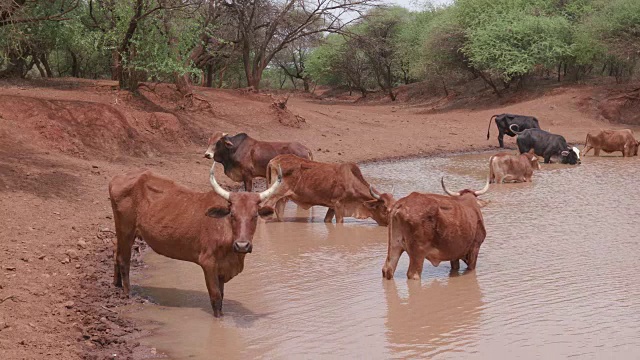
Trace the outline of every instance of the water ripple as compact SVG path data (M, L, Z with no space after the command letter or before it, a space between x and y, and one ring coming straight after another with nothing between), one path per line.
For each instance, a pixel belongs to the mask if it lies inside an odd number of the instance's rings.
M421 282L405 280L409 260L403 255L393 281L382 280L380 271L386 256L387 229L369 221L351 221L345 225L323 224L324 209L298 210L294 205L287 208L287 217L304 219L300 222L259 224L252 255L248 256L245 271L225 286L225 320L212 320L203 278L199 267L149 255L150 271L132 280L164 306L147 308L139 315L165 323L162 330L145 341L177 358L262 358L271 359L326 358L426 358L439 359L500 358L546 359L583 358L634 358L640 343L640 276L635 269L639 243L640 189L637 182L640 159L600 158L586 157L581 166L546 165L535 173L532 184L493 185L485 198L491 202L482 210L488 235L480 251L477 271L450 278L448 263L435 268L426 262ZM447 185L456 189L483 187L489 153L442 158L409 160L362 166L363 173L377 188L388 192L394 184L396 198L414 191L441 193L439 178L446 175Z

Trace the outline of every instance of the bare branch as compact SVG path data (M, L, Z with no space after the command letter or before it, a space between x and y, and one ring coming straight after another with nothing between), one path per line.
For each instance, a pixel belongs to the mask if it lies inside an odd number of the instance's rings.
M25 6L26 1L22 0L18 1L11 1L15 5L10 6L8 10L0 13L0 27L12 24L16 24L31 23L45 21L65 21L70 19L64 16L77 8L79 4L79 0L74 1L72 5L65 10L59 12L59 13L46 16L31 18L14 19L13 14L18 10ZM65 2L63 1L61 5L61 9L65 9L63 7Z

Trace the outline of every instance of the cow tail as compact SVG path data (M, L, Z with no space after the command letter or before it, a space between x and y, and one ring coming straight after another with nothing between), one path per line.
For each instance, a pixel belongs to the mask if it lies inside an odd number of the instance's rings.
M494 115L490 118L487 134L487 140L489 140L490 136L490 131L491 123L494 118L498 116L499 115Z
M313 161L314 160L313 158L313 154L311 150L308 151L309 160Z

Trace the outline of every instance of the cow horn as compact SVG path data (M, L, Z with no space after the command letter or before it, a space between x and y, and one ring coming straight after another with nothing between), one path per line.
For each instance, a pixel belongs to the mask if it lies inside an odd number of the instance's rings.
M259 196L260 200L262 201L268 198L273 195L282 182L283 174L280 166L278 166L278 175L276 181L266 190L260 193Z
M489 189L490 179L491 178L487 177L486 185L481 190L475 191L474 192L475 195L478 196L485 194Z
M229 200L230 196L230 192L222 188L218 183L215 178L214 171L214 169L216 162L214 161L210 170L210 181L214 191L219 195L224 198L224 199Z
M377 200L379 200L381 199L380 195L378 195L375 191L374 193L374 189L372 185L369 186L370 193L373 198Z
M444 175L441 179L441 184L443 189L445 193L451 196L460 196L460 193L458 192L452 192L447 189L444 183Z

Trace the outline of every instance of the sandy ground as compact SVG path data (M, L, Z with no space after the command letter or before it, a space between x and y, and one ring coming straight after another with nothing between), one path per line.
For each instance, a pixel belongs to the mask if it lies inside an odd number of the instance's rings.
M588 130L624 127L603 122L597 110L589 104L596 89L587 86L557 88L525 101L504 100L501 104L470 104L456 110L419 103L361 103L317 100L298 94L290 97L287 111L276 110L269 95L205 89L198 89L197 104L184 110L182 100L167 86L143 89L141 97L119 91L112 82L62 79L46 83L32 82L0 85L0 359L65 359L140 358L152 355L154 350L139 346L135 339L144 335L143 327L121 316L127 305L148 300L137 298L125 299L113 285L113 223L107 189L109 179L114 175L142 167L149 168L195 190L208 191L208 170L210 162L202 158L208 137L213 131L244 132L261 140L297 140L312 149L316 160L330 162L361 161L493 149L497 144L495 123L491 125L491 140L486 140L487 126L492 115L507 112L535 115L545 130L564 135L570 143L582 143ZM218 169L221 183L237 189ZM515 148L515 138L506 138L507 147Z

